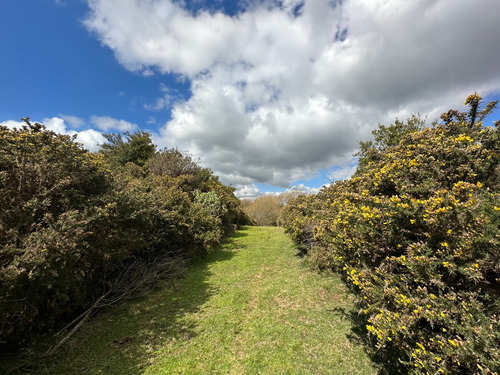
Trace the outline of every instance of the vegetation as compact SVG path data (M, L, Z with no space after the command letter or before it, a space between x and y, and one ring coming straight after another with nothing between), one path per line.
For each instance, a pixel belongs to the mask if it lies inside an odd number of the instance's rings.
M315 196L299 198L287 206L283 215L286 230L307 254L310 265L318 269L332 269L341 272L346 282L359 296L357 302L370 340L393 364L392 372L408 372L418 374L497 374L500 368L500 141L498 123L493 127L484 127L481 120L495 108L496 102L491 103L481 110L479 95L467 97L468 112L449 111L442 116L443 123L422 130L422 123L418 117L374 131L375 143L361 143L359 167L352 179L333 184Z
M106 296L117 300L116 292L125 288L126 293L144 286L149 274L160 275L162 266L174 270L173 264L183 264L184 259L206 253L219 244L223 236L246 219L231 188L223 185L209 170L199 167L187 156L175 150L155 151L148 133L126 134L127 140L118 135L107 135L109 142L103 145L100 154L89 153L70 137L57 134L25 119L26 124L22 129L12 130L0 126L0 276L0 351L16 348L33 335L47 331L63 321L68 321ZM174 165L188 162L189 168L172 170ZM138 280L138 274L145 276Z
M280 227L246 227L235 233L218 250L192 263L184 278L164 283L161 288L125 303L98 316L79 331L59 353L49 358L40 359L35 367L22 367L23 374L108 374L279 374L376 374L376 370L360 344L351 338L350 321L344 317L353 311L352 299L338 277L324 274L320 275L304 266L303 260L296 256L296 249Z
M288 202L299 196L305 194L300 192L287 192L276 195L265 195L258 197L254 200L243 200L242 205L243 210L251 220L254 225L263 226L276 226L280 225L282 211Z

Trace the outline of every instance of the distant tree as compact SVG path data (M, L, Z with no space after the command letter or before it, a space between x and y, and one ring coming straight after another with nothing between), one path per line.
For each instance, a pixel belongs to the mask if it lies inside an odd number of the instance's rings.
M108 142L101 144L99 152L104 155L106 161L114 167L122 167L130 162L142 167L146 164L146 162L155 154L155 146L152 142L150 133L143 131L138 131L132 134L128 132L123 133L126 139L119 133L112 133L104 134L104 136Z
M266 195L256 198L254 201L246 203L243 208L244 212L248 215L255 224L261 226L274 226L278 225L283 205L279 196Z

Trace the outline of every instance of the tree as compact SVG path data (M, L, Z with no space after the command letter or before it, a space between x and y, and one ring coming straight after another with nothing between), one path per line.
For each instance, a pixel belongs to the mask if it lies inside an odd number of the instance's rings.
M105 159L111 166L120 168L129 162L133 163L141 167L143 167L146 163L155 153L155 146L152 142L150 133L143 131L138 131L132 134L128 132L122 133L125 135L126 139L119 133L109 133L104 135L108 143L101 144L99 152L104 155Z

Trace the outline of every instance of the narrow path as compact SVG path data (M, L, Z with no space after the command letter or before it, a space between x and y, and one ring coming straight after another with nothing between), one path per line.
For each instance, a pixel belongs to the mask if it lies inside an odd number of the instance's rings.
M351 308L341 282L335 277L316 274L306 268L290 241L280 228L250 227L236 233L233 238L206 259L193 265L185 278L99 316L74 339L59 359L49 365L46 373L57 374L289 374L376 374L375 369L360 345L350 340L350 323L339 311Z

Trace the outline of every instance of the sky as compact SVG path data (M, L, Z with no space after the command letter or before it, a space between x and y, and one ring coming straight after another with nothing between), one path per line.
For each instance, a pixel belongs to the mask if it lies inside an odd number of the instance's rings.
M20 126L20 118L29 117L60 133L74 135L89 150L96 151L105 133L148 131L158 149L175 148L187 152L220 177L221 181L235 187L237 196L244 198L290 190L316 192L325 184L350 177L356 168L358 141L367 141L380 123L387 125L416 113L426 117L429 124L450 108L464 110L463 103L468 95L478 91L485 103L500 98L500 0L107 0L0 0L0 124L11 127ZM486 125L500 118L497 113L487 118Z

